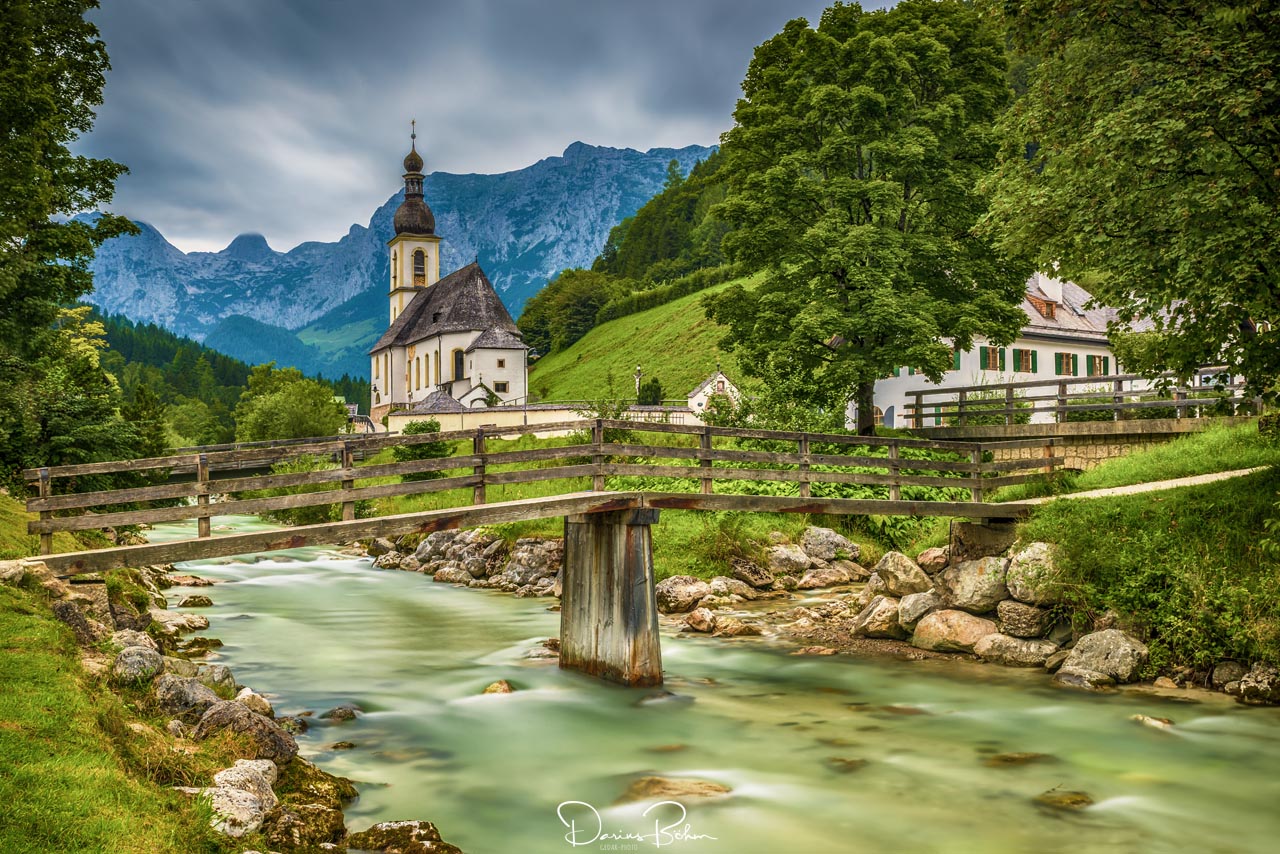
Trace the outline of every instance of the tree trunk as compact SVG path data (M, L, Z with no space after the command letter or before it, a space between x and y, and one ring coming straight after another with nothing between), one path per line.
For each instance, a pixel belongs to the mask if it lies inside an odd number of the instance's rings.
M874 399L874 381L858 383L856 395L857 409L857 431L859 435L869 436L874 434L875 430Z

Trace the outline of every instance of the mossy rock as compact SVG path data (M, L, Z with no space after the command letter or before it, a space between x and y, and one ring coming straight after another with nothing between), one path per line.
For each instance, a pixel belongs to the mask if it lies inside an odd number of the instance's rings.
M327 773L300 756L282 768L275 789L285 804L321 804L337 809L359 796L354 784L350 779Z

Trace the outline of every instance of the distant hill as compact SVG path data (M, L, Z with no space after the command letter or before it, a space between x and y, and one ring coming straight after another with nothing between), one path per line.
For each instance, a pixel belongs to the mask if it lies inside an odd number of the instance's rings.
M735 282L726 282L653 308L603 323L563 350L538 360L532 367L529 380L531 392L549 401L593 399L609 396L608 381L611 374L614 387L612 394L622 398L634 394L634 371L639 364L645 378L658 377L667 399L683 398L715 370L717 363L736 382L744 376L734 355L720 350L718 343L726 329L707 319L700 300L723 291ZM751 277L735 281L748 286L759 280Z
M110 240L100 248L93 264L95 289L89 300L108 313L121 314L140 322L153 322L252 363L266 358L330 376L367 373L366 351L385 326L388 269L386 242L392 235L391 218L401 199L402 190L377 209L366 226L355 225L336 243L307 242L285 253L274 251L260 235L240 235L223 251L182 253L151 226L140 222L141 234ZM669 162L674 158L684 173L715 150L704 146L640 151L593 146L575 142L559 157L548 157L524 169L496 175L433 173L426 178L425 191L443 241L442 269L447 272L478 257L513 316L518 316L525 301L563 268L591 265L613 228L663 188Z

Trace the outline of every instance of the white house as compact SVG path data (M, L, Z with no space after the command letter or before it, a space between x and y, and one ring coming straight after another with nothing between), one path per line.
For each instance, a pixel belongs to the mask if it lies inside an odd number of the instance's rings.
M906 365L895 370L893 375L877 382L875 389L876 422L889 427L933 426L935 420L926 413L923 424L911 425L905 405L913 401L913 391L1071 377L1098 377L1100 389L1110 375L1121 373L1107 336L1108 323L1116 317L1114 308L1084 308L1092 296L1076 284L1037 273L1028 282L1022 306L1028 320L1011 346L998 348L979 340L970 351L955 351L952 369L936 385ZM849 423L855 423L856 408L849 408Z
M708 400L714 395L726 395L736 402L740 398L740 391L717 366L717 370L694 389L688 393L687 400L689 409L700 417L705 410Z
M435 217L423 199L423 163L414 143L404 161L405 198L393 217L395 235L389 242L390 262L389 327L371 350L371 417L376 424L393 409L423 415L525 400L527 393L527 349L515 324L478 263L469 264L441 279L439 275L441 238L435 234Z

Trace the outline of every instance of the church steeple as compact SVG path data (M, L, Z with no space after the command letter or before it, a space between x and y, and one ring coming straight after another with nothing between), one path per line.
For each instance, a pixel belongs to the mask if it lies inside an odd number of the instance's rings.
M423 159L416 149L416 121L411 129L411 150L403 160L405 189L404 200L394 214L394 235L390 241L390 273L389 314L390 322L394 322L416 296L439 279L440 253L439 249L440 239L435 233L434 215L423 199Z
M434 234L435 222L433 213L423 200L423 159L416 151L416 120L411 123L411 150L403 160L405 188L405 198L395 213L393 222L396 235L407 234L428 236Z

